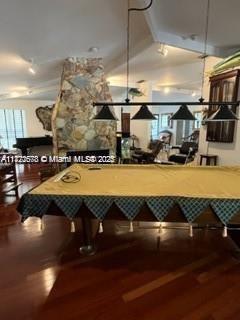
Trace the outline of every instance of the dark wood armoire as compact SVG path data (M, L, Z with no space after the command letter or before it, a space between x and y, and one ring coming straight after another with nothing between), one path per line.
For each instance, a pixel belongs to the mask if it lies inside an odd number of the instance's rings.
M209 100L215 102L213 101L235 102L239 101L239 80L240 70L234 70L225 73L210 77L210 96ZM236 124L232 121L224 121L220 122L213 122L207 124L207 135L206 137L207 141L215 142L232 143L234 139L234 133ZM218 106L209 106L209 110L208 117L212 114L217 110ZM236 107L234 106L230 109L236 114Z

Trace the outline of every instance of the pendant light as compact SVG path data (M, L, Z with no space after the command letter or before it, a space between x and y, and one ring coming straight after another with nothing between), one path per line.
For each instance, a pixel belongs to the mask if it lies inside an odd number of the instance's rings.
M118 121L118 119L112 112L107 104L105 104L98 113L93 119L95 120L104 121Z
M207 53L206 55L207 49L207 44L208 32L209 16L209 12L210 0L207 0L206 20L205 31L204 47L203 52L204 52L202 57L203 57L202 79L201 92L201 97L199 100L200 104L201 103L204 101L203 96L204 78L204 74L206 61ZM183 104L177 112L172 116L171 120L196 120L192 113L189 110L186 104Z
M106 102L94 102L92 106L118 106L122 108L124 106L141 106L140 110L132 117L132 120L154 120L155 118L153 114L149 111L148 106L181 106L177 112L172 116L171 120L196 120L192 113L189 111L188 107L189 105L196 106L214 106L221 106L221 110L223 106L227 106L230 112L229 106L239 107L239 102L230 102L208 101L204 101L203 97L204 75L207 53L207 47L208 33L210 0L207 0L206 19L205 31L204 46L202 57L203 61L202 84L202 92L201 97L198 101L194 101L181 102L177 101L165 102L161 101L155 102L146 101L142 102L130 102L129 95L131 91L129 92L129 62L130 58L129 54L130 50L130 11L144 11L149 9L153 5L153 0L150 0L149 5L144 8L129 8L130 0L128 0L128 11L127 34L127 84L126 97L125 102L116 102L112 101ZM232 117L227 119L215 120L214 115L208 121L233 121ZM110 120L109 119L98 119L100 120ZM112 115L115 121L115 117L112 113ZM236 115L234 120L237 120ZM94 117L98 118L98 116ZM226 110L225 115L226 117Z
M101 108L99 112L97 113L93 119L93 120L98 121L118 121L118 119L115 115L110 109L108 104L107 103L103 103ZM106 96L106 94L107 84L105 83L104 82L103 90L104 100Z
M212 114L209 118L205 120L205 122L228 121L234 121L238 120L237 116L230 110L228 105L226 104L224 104L224 105L220 103L219 105L220 105L217 111ZM207 10L206 21L205 40L204 49L203 62L203 66L202 85L202 91L203 93L204 79L204 73L206 61L207 54L206 53L207 46L208 32L209 18L210 4L210 0L207 0Z
M236 115L232 112L227 105L221 105L218 110L211 115L207 120L204 121L209 122L227 121L234 121L239 120Z
M133 120L156 120L156 118L148 108L148 106L146 105L142 105L138 112L130 119Z
M133 116L131 120L156 120L156 118L149 110L147 105L142 105L138 112Z
M172 116L170 120L181 120L196 121L196 119L193 114L189 111L188 106L186 104L182 104L184 105L181 105L177 112Z
M129 93L132 94L129 90L129 70L130 50L130 13L133 11L145 11L149 9L152 5L154 0L150 0L150 2L146 7L142 8L129 8L130 0L128 0L128 8L127 27L127 62L126 60L127 66L127 83L126 94L125 105L129 105L130 101L129 97ZM132 120L154 120L156 119L152 113L150 111L147 106L148 105L142 105L140 109L132 118ZM109 108L108 104L104 104L103 108L94 118L94 120L116 120L116 118L112 113ZM110 112L113 118L109 119L110 115Z
M145 11L149 9L152 6L153 0L151 0L148 6L144 8L128 8L128 15L127 34L127 96L126 101L130 102L129 101L129 63L130 43L130 15L131 11ZM146 105L142 105L139 110L131 119L132 120L156 120L156 118L148 108L148 106Z
M151 0L148 6L144 8L128 8L128 17L127 36L127 97L126 101L130 102L129 101L129 62L130 42L130 15L131 11L145 11L149 9L152 6L153 0ZM148 108L149 107L145 104L143 104L140 108L138 112L130 119L133 120L156 120L156 118Z

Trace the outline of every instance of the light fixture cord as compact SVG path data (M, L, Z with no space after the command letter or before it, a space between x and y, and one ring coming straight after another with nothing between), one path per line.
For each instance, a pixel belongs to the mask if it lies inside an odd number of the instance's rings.
M126 102L128 103L130 101L129 98L129 67L130 51L130 0L128 0L128 8L127 25L127 87Z
M129 95L129 75L130 67L129 69L130 51L130 15L131 11L145 11L149 9L152 5L153 4L153 0L150 0L150 2L146 7L142 8L130 8L130 0L128 0L128 8L127 25L127 88L126 103L128 103L130 102Z
M201 91L201 97L203 98L204 80L204 75L206 63L207 45L208 38L209 20L210 4L210 0L207 0L206 18L205 29L204 47L203 60L202 80Z

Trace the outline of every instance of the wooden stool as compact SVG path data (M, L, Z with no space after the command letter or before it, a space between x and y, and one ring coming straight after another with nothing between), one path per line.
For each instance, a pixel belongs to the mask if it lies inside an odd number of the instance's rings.
M217 155L207 154L200 154L200 165L204 164L203 163L203 159L206 159L206 165L209 166L213 163L214 166L218 165L217 164L218 157Z

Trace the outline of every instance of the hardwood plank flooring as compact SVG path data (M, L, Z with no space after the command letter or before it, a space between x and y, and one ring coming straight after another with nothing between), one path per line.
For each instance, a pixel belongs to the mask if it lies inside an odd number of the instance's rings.
M28 219L26 223L21 224L15 208L16 204L13 199L7 199L5 205L0 206L0 264L1 268L0 279L0 320L46 320L50 319L69 320L79 319L90 320L219 320L227 319L240 320L240 274L239 261L231 254L235 248L230 238L222 238L220 230L194 230L194 237L190 239L188 230L177 230L165 229L159 234L157 229L148 229L149 224L135 224L134 233L128 233L128 223L108 221L104 223L104 233L97 235L98 250L96 256L82 257L79 253L81 226L78 222L76 234L70 233L70 225L68 220L62 217L44 217L44 230L40 229L39 220L35 218ZM24 182L20 192L26 191L39 183L38 172L39 166L18 167L19 179Z

